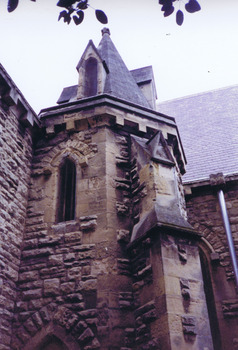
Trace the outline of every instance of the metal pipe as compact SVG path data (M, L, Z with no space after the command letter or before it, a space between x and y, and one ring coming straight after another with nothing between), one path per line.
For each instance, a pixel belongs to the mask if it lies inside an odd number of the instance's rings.
M223 222L226 233L228 244L229 249L232 263L235 278L237 290L238 292L238 268L236 255L234 243L231 231L229 219L227 211L226 204L223 191L221 188L218 192L218 197L221 211L222 215Z

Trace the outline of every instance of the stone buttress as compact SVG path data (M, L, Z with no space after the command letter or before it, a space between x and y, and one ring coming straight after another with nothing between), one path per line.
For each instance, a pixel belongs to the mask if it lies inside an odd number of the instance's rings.
M177 128L174 119L156 112L154 108L156 94L151 66L129 72L113 44L107 30L103 29L103 36L98 48L90 41L77 67L79 78L79 84L64 89L56 106L41 111L40 118L42 125L35 140L35 144L24 243L21 259L12 349L69 349L134 350L138 349L185 350L213 350L207 311L199 255L196 243L199 237L187 222L181 177L185 170L185 159Z

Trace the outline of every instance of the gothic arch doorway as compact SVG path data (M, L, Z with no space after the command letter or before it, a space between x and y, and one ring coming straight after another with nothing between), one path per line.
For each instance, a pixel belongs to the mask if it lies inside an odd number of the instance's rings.
M47 335L41 343L35 350L69 350L67 346L57 337L54 335Z

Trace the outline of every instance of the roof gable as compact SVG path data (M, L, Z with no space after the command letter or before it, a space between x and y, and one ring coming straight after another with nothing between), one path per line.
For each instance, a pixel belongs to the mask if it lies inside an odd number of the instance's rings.
M96 58L100 61L102 62L101 56L100 55L92 40L90 40L87 45L87 46L84 51L83 54L80 59L76 67L76 68L78 72L80 68L89 57L93 55Z
M162 163L172 166L174 165L174 161L166 142L161 131L159 131L153 135L149 140L138 137L134 135L131 137L132 141L132 146L136 155L137 159L140 159L141 164L142 163L146 160L146 162L150 162L151 159L155 162Z

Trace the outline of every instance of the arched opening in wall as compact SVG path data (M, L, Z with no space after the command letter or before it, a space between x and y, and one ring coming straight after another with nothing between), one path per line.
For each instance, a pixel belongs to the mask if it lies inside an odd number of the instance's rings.
M76 167L74 162L68 158L66 158L60 168L59 181L59 186L58 209L58 214L57 221L59 222L73 220L75 219L75 200L76 194L75 196L76 188Z
M44 340L36 349L37 350L69 350L68 348L60 339L53 335L48 335Z
M86 61L85 68L85 89L84 93L85 97L94 96L97 94L97 72L98 68L97 65L97 61L96 59L91 57Z
M214 350L222 350L221 339L218 321L215 301L212 284L212 271L210 262L208 257L204 250L200 247L200 258L202 270L204 286L204 290L205 294L207 307L211 330L213 342Z

